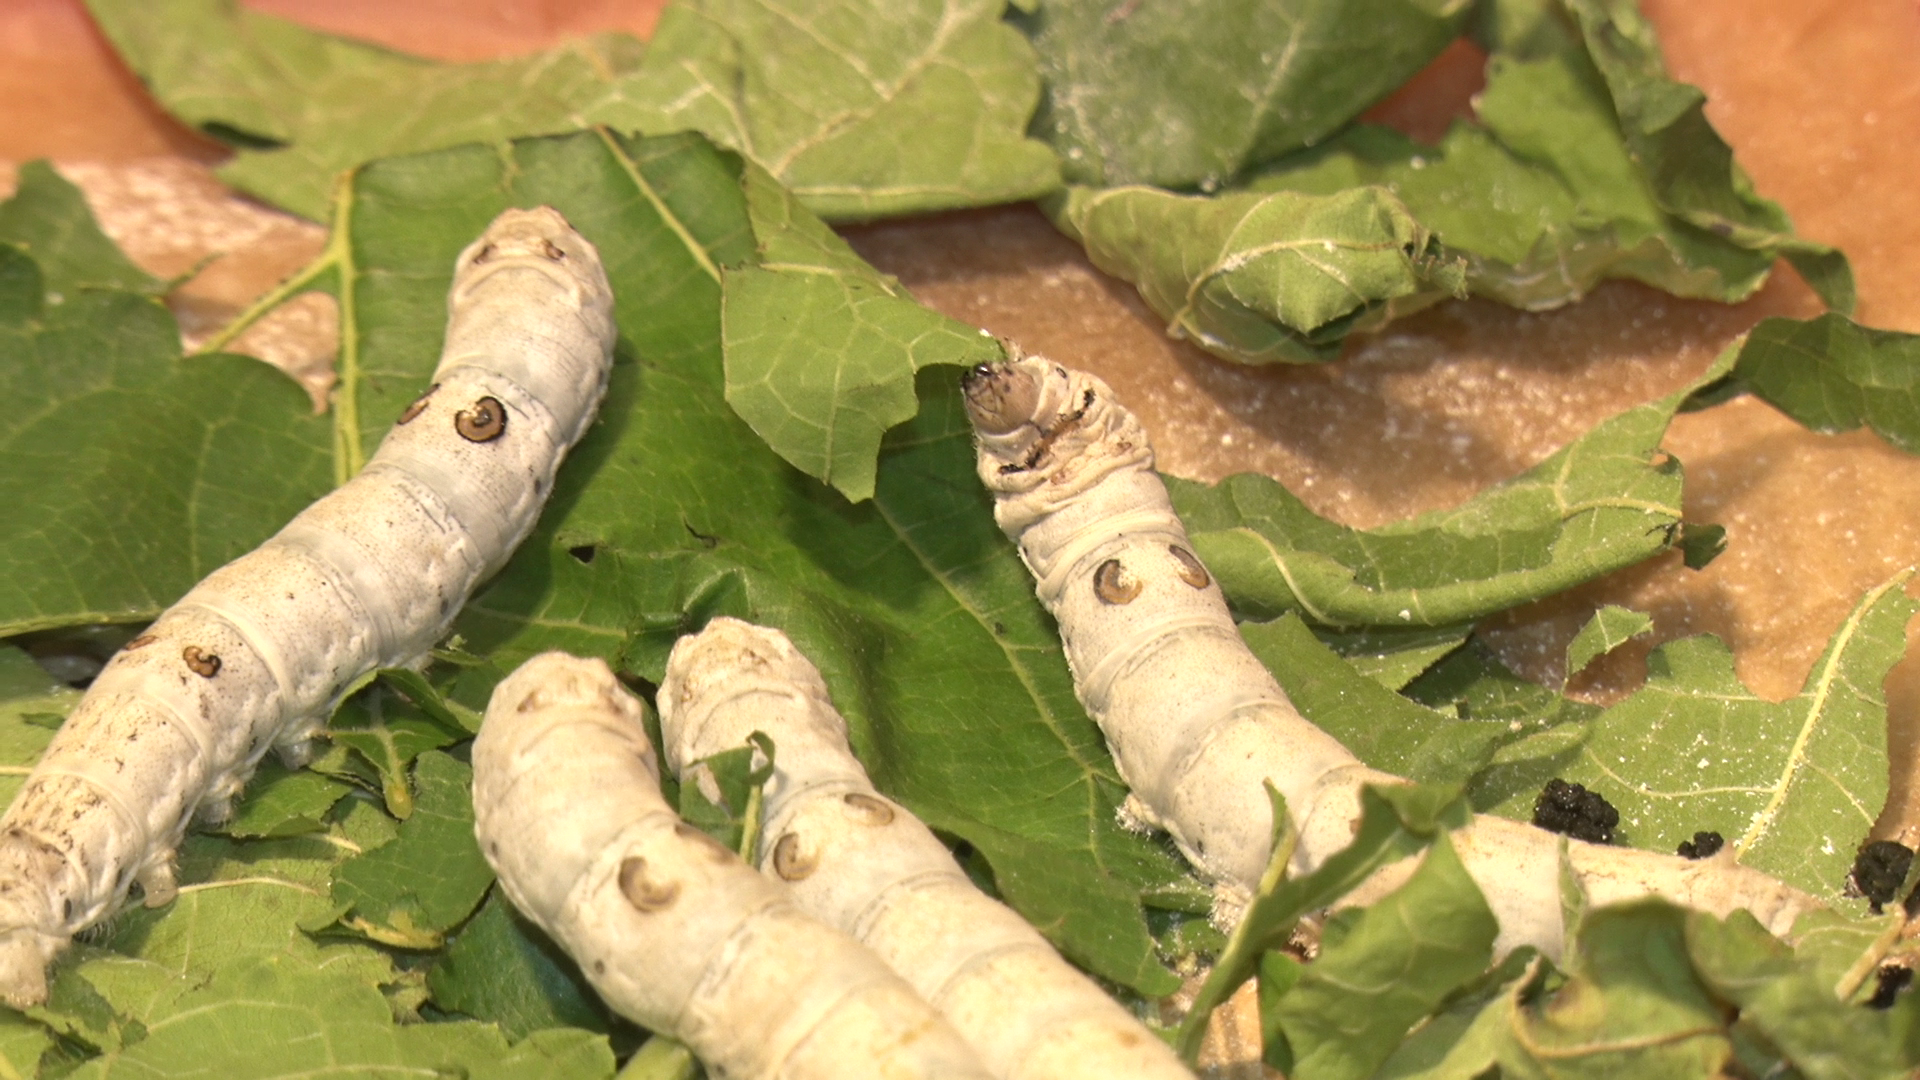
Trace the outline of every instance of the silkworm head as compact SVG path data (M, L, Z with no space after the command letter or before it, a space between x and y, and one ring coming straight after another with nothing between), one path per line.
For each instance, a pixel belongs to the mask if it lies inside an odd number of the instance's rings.
M1043 387L1043 374L1033 366L1014 362L978 365L963 377L963 390L970 419L977 430L986 435L1005 435L1033 422L1040 406Z
M507 424L507 416L505 408L499 400L490 396L482 396L468 408L457 413L455 417L456 432L469 441L478 443L492 441L504 434Z

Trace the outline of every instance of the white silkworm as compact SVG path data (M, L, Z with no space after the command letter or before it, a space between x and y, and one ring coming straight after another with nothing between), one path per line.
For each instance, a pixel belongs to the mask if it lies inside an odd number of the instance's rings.
M817 669L781 632L723 617L675 644L659 694L665 753L683 782L694 782L697 761L744 744L754 731L766 732L776 747L773 773L765 789L761 869L788 884L802 909L849 933L873 950L955 1025L995 1076L1012 1080L1090 1080L1124 1076L1144 1080L1192 1080L1171 1049L1060 956L1022 917L977 890L938 838L907 810L878 794L848 746L845 720L833 706Z
M858 1078L983 1080L987 1075L963 1040L869 950L798 910L789 892L671 811L660 793L657 766L642 723L642 709L603 663L555 652L533 658L497 686L473 751L476 836L511 902L567 949L608 1004L622 1015L679 1039L706 1063L711 1075L740 1080Z
M1225 908L1235 912L1257 886L1270 853L1272 817L1263 780L1282 792L1301 836L1291 870L1307 873L1352 840L1363 785L1404 782L1370 768L1300 715L1268 672L1246 648L1208 571L1195 554L1157 474L1144 429L1100 380L1034 356L975 369L966 379L967 406L977 434L979 476L994 494L996 521L1017 544L1037 583L1037 594L1058 622L1078 695L1104 733L1122 778L1132 790L1127 809L1146 824L1164 828L1191 862L1221 890ZM1596 905L1652 894L1722 915L1745 908L1776 933L1786 933L1799 913L1819 905L1811 897L1724 857L1698 861L1569 840L1566 859L1575 878ZM1500 920L1500 952L1528 943L1557 958L1563 946L1560 882L1562 837L1506 819L1479 814L1452 842ZM1379 896L1412 872L1410 860L1384 870L1353 896L1357 903Z
M430 389L406 410L361 474L312 505L261 547L214 572L164 613L107 665L60 731L0 822L0 996L17 1007L45 1000L45 969L74 933L108 914L139 880L149 906L172 898L174 851L194 813L217 820L271 747L298 760L345 685L373 669L415 662L440 637L475 585L498 570L533 526L564 455L589 425L606 385L615 335L610 288L596 250L550 208L505 211L458 257L451 291L445 347Z

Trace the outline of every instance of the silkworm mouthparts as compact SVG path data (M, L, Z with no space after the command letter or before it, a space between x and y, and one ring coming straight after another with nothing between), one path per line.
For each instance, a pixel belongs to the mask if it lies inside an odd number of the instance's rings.
M682 890L679 882L655 882L647 877L648 866L645 858L630 855L621 862L618 873L618 884L623 895L636 910L643 913L650 913L662 910L672 905Z
M468 409L459 411L455 417L455 427L458 434L469 441L477 443L492 441L504 434L507 424L506 410L499 400L490 396L483 396L474 402Z
M977 365L964 376L962 382L967 411L975 427L985 435L1004 435L1033 420L1040 403L1041 379L1029 369L1002 363Z
M1094 574L1093 583L1096 596L1103 602L1110 605L1125 605L1137 598L1143 590L1143 583L1135 576L1127 571L1118 559L1109 559L1099 565Z

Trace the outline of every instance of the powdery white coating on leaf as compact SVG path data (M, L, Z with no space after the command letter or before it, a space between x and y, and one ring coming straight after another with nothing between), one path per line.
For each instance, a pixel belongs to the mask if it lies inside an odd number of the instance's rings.
M848 745L846 722L833 706L820 672L782 633L723 616L675 644L659 693L664 751L683 782L693 782L703 759L741 745L757 730L773 739L775 769L765 788L761 871L787 882L799 906L869 946L956 1026L995 1076L1023 1080L1086 1080L1120 1076L1149 1080L1192 1080L1169 1047L1057 954L1041 935L1010 909L979 892L937 837L906 809L878 794Z
M112 912L139 880L150 906L172 899L174 851L194 814L217 821L270 748L297 760L346 685L370 670L414 662L438 639L475 585L499 569L536 521L562 458L590 422L606 386L615 336L611 291L596 250L553 209L506 210L457 260L445 347L428 393L407 410L360 476L315 503L261 547L209 575L112 660L67 721L0 823L0 997L17 1006L45 999L45 967L74 933Z
M1147 823L1167 830L1191 863L1220 887L1229 910L1254 892L1269 856L1272 820L1263 780L1281 791L1300 834L1291 872L1306 874L1351 842L1363 785L1403 782L1369 767L1300 715L1270 674L1248 651L1213 580L1195 555L1156 472L1143 429L1098 378L1031 356L971 372L965 392L978 439L980 477L995 496L995 515L1036 577L1038 595L1058 622L1078 694L1105 735L1122 777L1134 791L1130 806ZM1818 901L1725 857L1703 861L1577 842L1508 820L1480 814L1452 841L1500 922L1499 954L1529 944L1558 959L1564 946L1560 878L1563 862L1595 906L1653 894L1720 915L1746 909L1778 935ZM1349 902L1370 903L1407 879L1415 864L1411 860L1386 868L1354 893Z
M496 687L473 751L476 836L509 899L567 949L604 999L620 1014L684 1041L715 1075L733 1078L948 1078L974 1080L988 1075L958 1035L869 950L799 911L787 890L672 813L663 797L639 702L620 686L606 663L549 651L528 661Z

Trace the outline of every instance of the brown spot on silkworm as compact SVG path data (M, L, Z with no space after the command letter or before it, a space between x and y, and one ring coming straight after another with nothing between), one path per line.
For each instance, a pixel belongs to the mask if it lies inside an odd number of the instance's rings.
M455 426L457 433L469 441L479 443L491 441L500 437L506 429L507 419L506 412L501 402L490 396L484 396L475 401L469 409L458 412L455 417Z
M397 420L397 425L406 425L418 416L427 408L429 400L439 388L440 384L435 383L411 403L406 408Z
M816 855L802 851L799 837L794 833L787 833L780 838L773 848L772 860L775 871L782 880L793 882L801 880L811 875L817 868L818 861Z
M679 882L655 882L647 877L647 861L640 856L630 856L622 860L618 873L618 884L623 895L638 912L649 913L665 909L674 903L681 891Z
M594 960L594 970L597 975L604 975L607 969L606 964L604 960Z
M894 820L895 814L893 807L883 800L858 792L851 792L843 795L843 801L850 811L850 816L860 823L875 827L888 825Z
M1143 583L1127 571L1118 559L1108 559L1097 568L1094 574L1094 591L1100 600L1109 605L1125 605L1137 598L1143 589Z
M542 253L547 259L557 262L563 261L566 257L565 252L549 240L542 239Z
M221 658L216 654L205 652L196 646L189 645L182 650L182 658L187 667L196 674L209 679L217 675L222 665Z
M159 640L156 634L143 634L124 645L124 650L129 652L141 649Z
M496 245L492 243L488 243L477 252L471 261L471 265L480 265L486 262L496 252Z
M1168 551L1179 565L1178 574L1181 580L1196 589L1205 589L1212 583L1209 573L1193 553L1178 545L1168 545Z

